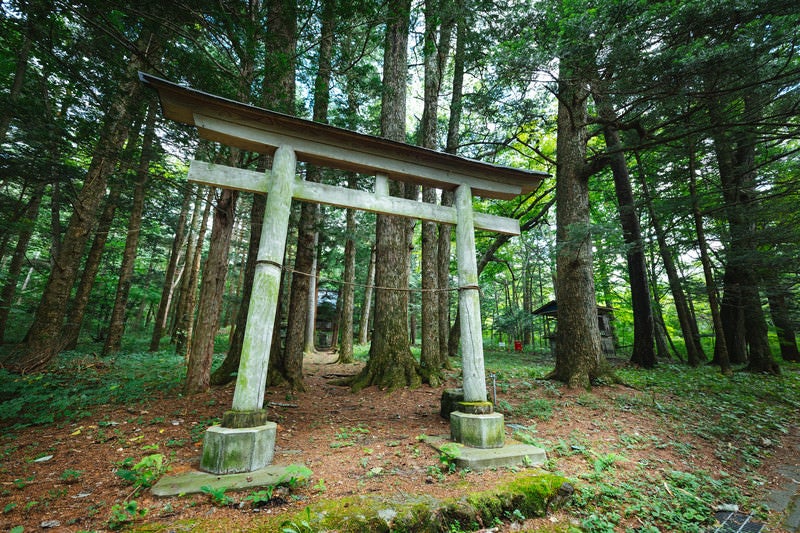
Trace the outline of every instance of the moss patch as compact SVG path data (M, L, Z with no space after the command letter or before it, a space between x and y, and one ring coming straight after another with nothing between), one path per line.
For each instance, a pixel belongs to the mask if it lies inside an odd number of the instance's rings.
M426 495L390 498L375 496L353 497L319 502L300 512L290 515L271 517L266 521L260 522L253 531L280 531L283 523L287 528L295 525L298 531L305 531L302 526L308 524L312 531L331 530L342 532L388 532L392 531L437 532L449 531L456 525L465 530L489 527L495 519L505 519L517 511L528 518L544 516L548 512L564 504L572 490L563 477L545 473L533 474L515 474L492 490L477 492L462 497L439 500ZM197 530L203 531L203 524L195 524Z

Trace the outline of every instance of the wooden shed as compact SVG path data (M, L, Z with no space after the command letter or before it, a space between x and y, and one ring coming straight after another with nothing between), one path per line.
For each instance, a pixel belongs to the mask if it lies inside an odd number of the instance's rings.
M597 309L599 330L600 330L602 352L607 356L615 354L615 347L616 341L612 323L614 319L613 308L605 306L598 306ZM548 321L557 319L557 314L558 308L556 300L552 300L532 312L533 315L544 317ZM555 328L551 328L546 329L553 332L548 336L551 353L555 357L556 351L556 341Z

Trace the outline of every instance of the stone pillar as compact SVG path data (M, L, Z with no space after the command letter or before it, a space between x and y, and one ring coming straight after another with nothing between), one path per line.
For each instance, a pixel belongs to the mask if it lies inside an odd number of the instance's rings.
M268 195L259 248L241 357L231 411L227 411L223 416L222 425L209 428L206 432L200 469L217 474L228 474L254 471L268 466L273 458L277 424L267 421L263 403L278 297L296 170L296 157L292 147L284 145L278 148L274 156L272 169L273 183Z
M456 410L450 413L451 437L455 442L476 448L501 448L504 444L504 432L503 415L493 412L493 405L487 399L483 350L479 292L471 188L466 185L461 185L455 191L455 205L457 212L456 241L457 252L463 381L463 401L456 403Z
M460 185L455 192L455 205L457 213L456 238L459 296L459 305L463 377L464 402L487 402L482 336L478 279L471 188L467 185Z
M296 157L291 147L283 145L274 154L272 170L273 183L268 195L252 289L248 314L232 407L234 411L256 411L262 409L281 276L296 169Z

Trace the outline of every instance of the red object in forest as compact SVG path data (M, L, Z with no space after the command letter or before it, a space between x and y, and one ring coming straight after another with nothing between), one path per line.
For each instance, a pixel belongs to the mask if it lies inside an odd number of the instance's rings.
M514 343L514 350L517 352L521 352L522 350L522 342L519 340L515 340Z

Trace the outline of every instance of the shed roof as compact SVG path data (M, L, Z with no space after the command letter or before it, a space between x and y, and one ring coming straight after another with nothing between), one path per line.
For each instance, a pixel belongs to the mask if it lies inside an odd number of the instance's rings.
M558 306L556 300L552 300L530 313L534 315L539 315L553 317L557 317ZM597 305L598 315L607 314L613 314L614 308L605 306Z
M292 145L299 160L318 165L369 174L383 173L396 180L451 190L464 183L470 185L474 194L490 198L509 199L535 190L547 173L496 165L352 131L283 114L220 97L140 72L139 77L143 83L157 91L164 115L173 120L197 127L202 138L250 151L271 154L282 144Z

